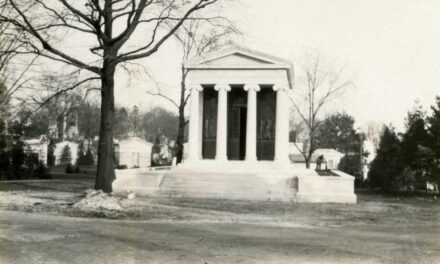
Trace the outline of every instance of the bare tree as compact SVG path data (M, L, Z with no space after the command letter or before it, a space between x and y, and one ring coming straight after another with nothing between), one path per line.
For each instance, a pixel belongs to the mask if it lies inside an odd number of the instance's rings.
M308 55L305 60L305 64L302 68L303 74L303 79L298 86L298 93L290 97L292 104L305 125L307 132L307 138L302 149L296 144L296 146L303 156L306 164L306 168L310 168L311 157L316 147L315 136L320 122L318 121L319 115L322 111L325 105L337 96L341 94L343 90L353 83L344 76L344 67L337 71L332 66L327 63L318 55Z
M4 21L0 21L0 120L6 121L8 115L11 114L11 108L12 106L10 102L14 95L15 95L24 87L28 84L31 79L27 74L28 72L34 64L36 56L31 57L26 60L17 60L17 51L22 47L22 43L19 40L21 36L21 32L9 32L12 26L11 23ZM4 14L8 12L4 7L0 7L0 14Z
M181 67L180 96L178 101L174 100L169 94L163 92L163 90L157 82L156 84L155 91L147 91L148 94L159 96L165 99L177 108L179 117L177 139L176 137L177 153L177 163L181 163L183 156L183 147L185 126L188 122L185 118L185 110L190 94L186 88L185 84L187 73L188 73L183 64L183 62L194 57L201 56L205 54L219 49L228 43L233 35L237 35L240 33L235 27L231 21L224 17L206 17L202 20L194 20L184 25L175 33L175 37L182 47L182 60Z
M8 11L1 14L0 21L12 24L11 32L18 32L23 35L21 39L23 46L17 53L24 54L35 54L53 61L63 63L88 73L79 83L97 80L101 85L101 109L100 138L98 150L98 164L95 188L108 192L112 191L112 182L114 178L113 149L113 129L115 105L114 100L115 73L118 65L151 56L174 34L191 15L206 7L213 5L218 0L165 0L161 1L147 0L64 0L0 0L0 6ZM73 41L65 45L60 38L62 34L66 35L77 34L85 43L78 41ZM136 43L141 45L130 45L128 41L136 35L143 39ZM67 48L70 44L83 50L74 54ZM80 55L88 54L90 59L82 59ZM85 41L91 39L90 44Z

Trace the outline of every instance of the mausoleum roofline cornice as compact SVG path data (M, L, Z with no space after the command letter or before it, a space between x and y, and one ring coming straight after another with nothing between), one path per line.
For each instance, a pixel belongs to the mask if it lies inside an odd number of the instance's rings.
M234 46L210 53L203 56L185 61L183 65L185 69L190 70L286 70L290 88L292 89L293 87L294 74L293 65L290 61L271 55L265 53L237 46ZM215 63L215 61L234 55L241 56L249 59L249 63L242 63L238 64L230 63ZM253 59L255 62L251 63Z

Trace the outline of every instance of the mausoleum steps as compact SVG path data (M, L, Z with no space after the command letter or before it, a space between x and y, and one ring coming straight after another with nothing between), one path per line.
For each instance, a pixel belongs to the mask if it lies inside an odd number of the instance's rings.
M221 173L218 164L213 163L209 166L205 163L200 166L195 167L187 165L174 167L168 170L155 171L151 169L116 170L117 179L113 183L114 193L121 193L134 192L141 195L181 198L201 198L274 201L297 202L324 202L355 203L353 176L341 173L339 177L319 177L314 170L299 169L291 166L277 166L262 164L257 164L253 167L245 166L241 164L230 164L221 167Z

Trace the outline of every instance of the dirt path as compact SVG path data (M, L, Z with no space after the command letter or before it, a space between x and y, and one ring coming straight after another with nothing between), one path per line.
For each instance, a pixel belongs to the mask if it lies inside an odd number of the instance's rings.
M117 198L123 209L118 211L75 208L74 204L85 197L84 190L94 185L90 180L77 181L57 180L44 182L38 181L0 183L0 263L205 263L440 263L440 201L434 197L385 197L378 195L358 195L358 204L351 205L335 204L295 204L272 202L154 198L137 197L133 199Z
M198 221L129 221L86 218L74 218L66 216L8 211L0 211L0 263L436 263L440 258L438 230L431 230L423 226L401 225L395 227L385 226L317 227L298 226L282 227L269 224Z

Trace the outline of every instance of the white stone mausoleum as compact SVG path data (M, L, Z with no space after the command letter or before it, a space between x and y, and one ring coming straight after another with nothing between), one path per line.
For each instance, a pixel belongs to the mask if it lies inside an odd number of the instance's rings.
M293 88L293 65L288 61L262 53L234 47L186 62L184 65L188 72L185 85L191 93L187 157L184 162L168 171L153 171L147 168L142 169L117 171L117 178L113 185L115 192L131 191L148 195L165 195L175 197L191 197L290 201L295 202L332 202L355 203L354 186L354 177L337 171L338 176L319 176L313 169L309 170L292 164L289 158L289 113L290 107L289 92Z

